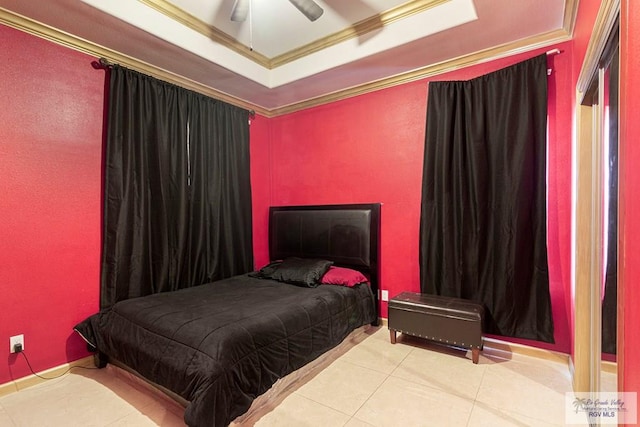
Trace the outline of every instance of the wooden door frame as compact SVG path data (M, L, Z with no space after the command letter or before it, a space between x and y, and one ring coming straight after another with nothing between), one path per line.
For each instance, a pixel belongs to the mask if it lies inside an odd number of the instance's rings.
M604 76L600 62L611 33L620 14L620 0L605 0L601 4L578 80L576 91L576 137L574 149L575 175L573 192L575 199L573 210L574 237L573 242L573 317L574 335L572 357L573 388L575 392L598 392L600 388L601 342L601 310L603 274L603 247L602 222L604 205L602 193L603 173L602 157L604 148L603 144L602 113L600 108L594 108L592 103L582 104L593 82L597 81L601 86ZM603 90L598 90L598 105L603 106ZM622 317L618 311L618 329L623 328ZM619 339L617 343L619 349L623 344Z

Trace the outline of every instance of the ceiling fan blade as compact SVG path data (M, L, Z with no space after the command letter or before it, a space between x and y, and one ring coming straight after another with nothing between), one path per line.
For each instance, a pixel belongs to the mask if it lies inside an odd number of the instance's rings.
M312 0L289 0L293 5L311 21L315 21L322 15L324 11L317 3Z
M246 19L249 11L250 5L250 0L235 0L235 2L232 10L230 20L236 22L244 22Z

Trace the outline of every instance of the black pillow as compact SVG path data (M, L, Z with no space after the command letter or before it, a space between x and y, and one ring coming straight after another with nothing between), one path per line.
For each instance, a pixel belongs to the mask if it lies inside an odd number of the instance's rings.
M292 257L269 264L261 269L256 276L258 277L271 279L299 286L308 287L315 287L319 285L321 279L329 268L333 263L332 261Z
M249 272L249 276L254 277L260 278L271 279L273 274L278 268L282 262L280 259L279 261L275 261L270 263L266 265L258 271L250 273Z

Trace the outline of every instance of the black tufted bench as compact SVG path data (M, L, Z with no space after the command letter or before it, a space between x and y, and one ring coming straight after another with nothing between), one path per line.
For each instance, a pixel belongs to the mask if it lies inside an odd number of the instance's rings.
M472 350L472 359L474 364L478 363L479 353L482 349L482 329L484 309L482 305L472 301L456 298L408 292L404 292L389 300L388 322L391 343L396 344L396 332L399 332L431 340L442 344L464 348Z

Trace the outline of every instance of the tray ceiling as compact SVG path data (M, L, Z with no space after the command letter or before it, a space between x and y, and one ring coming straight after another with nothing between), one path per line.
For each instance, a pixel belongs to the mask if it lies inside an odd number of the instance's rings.
M560 42L570 38L577 0L348 0L316 0L325 13L312 23L287 0L252 0L249 16L243 23L229 20L235 0L49 0L45 2L18 0L0 0L0 22L17 27L84 51L178 83L269 116L420 78L450 69Z

